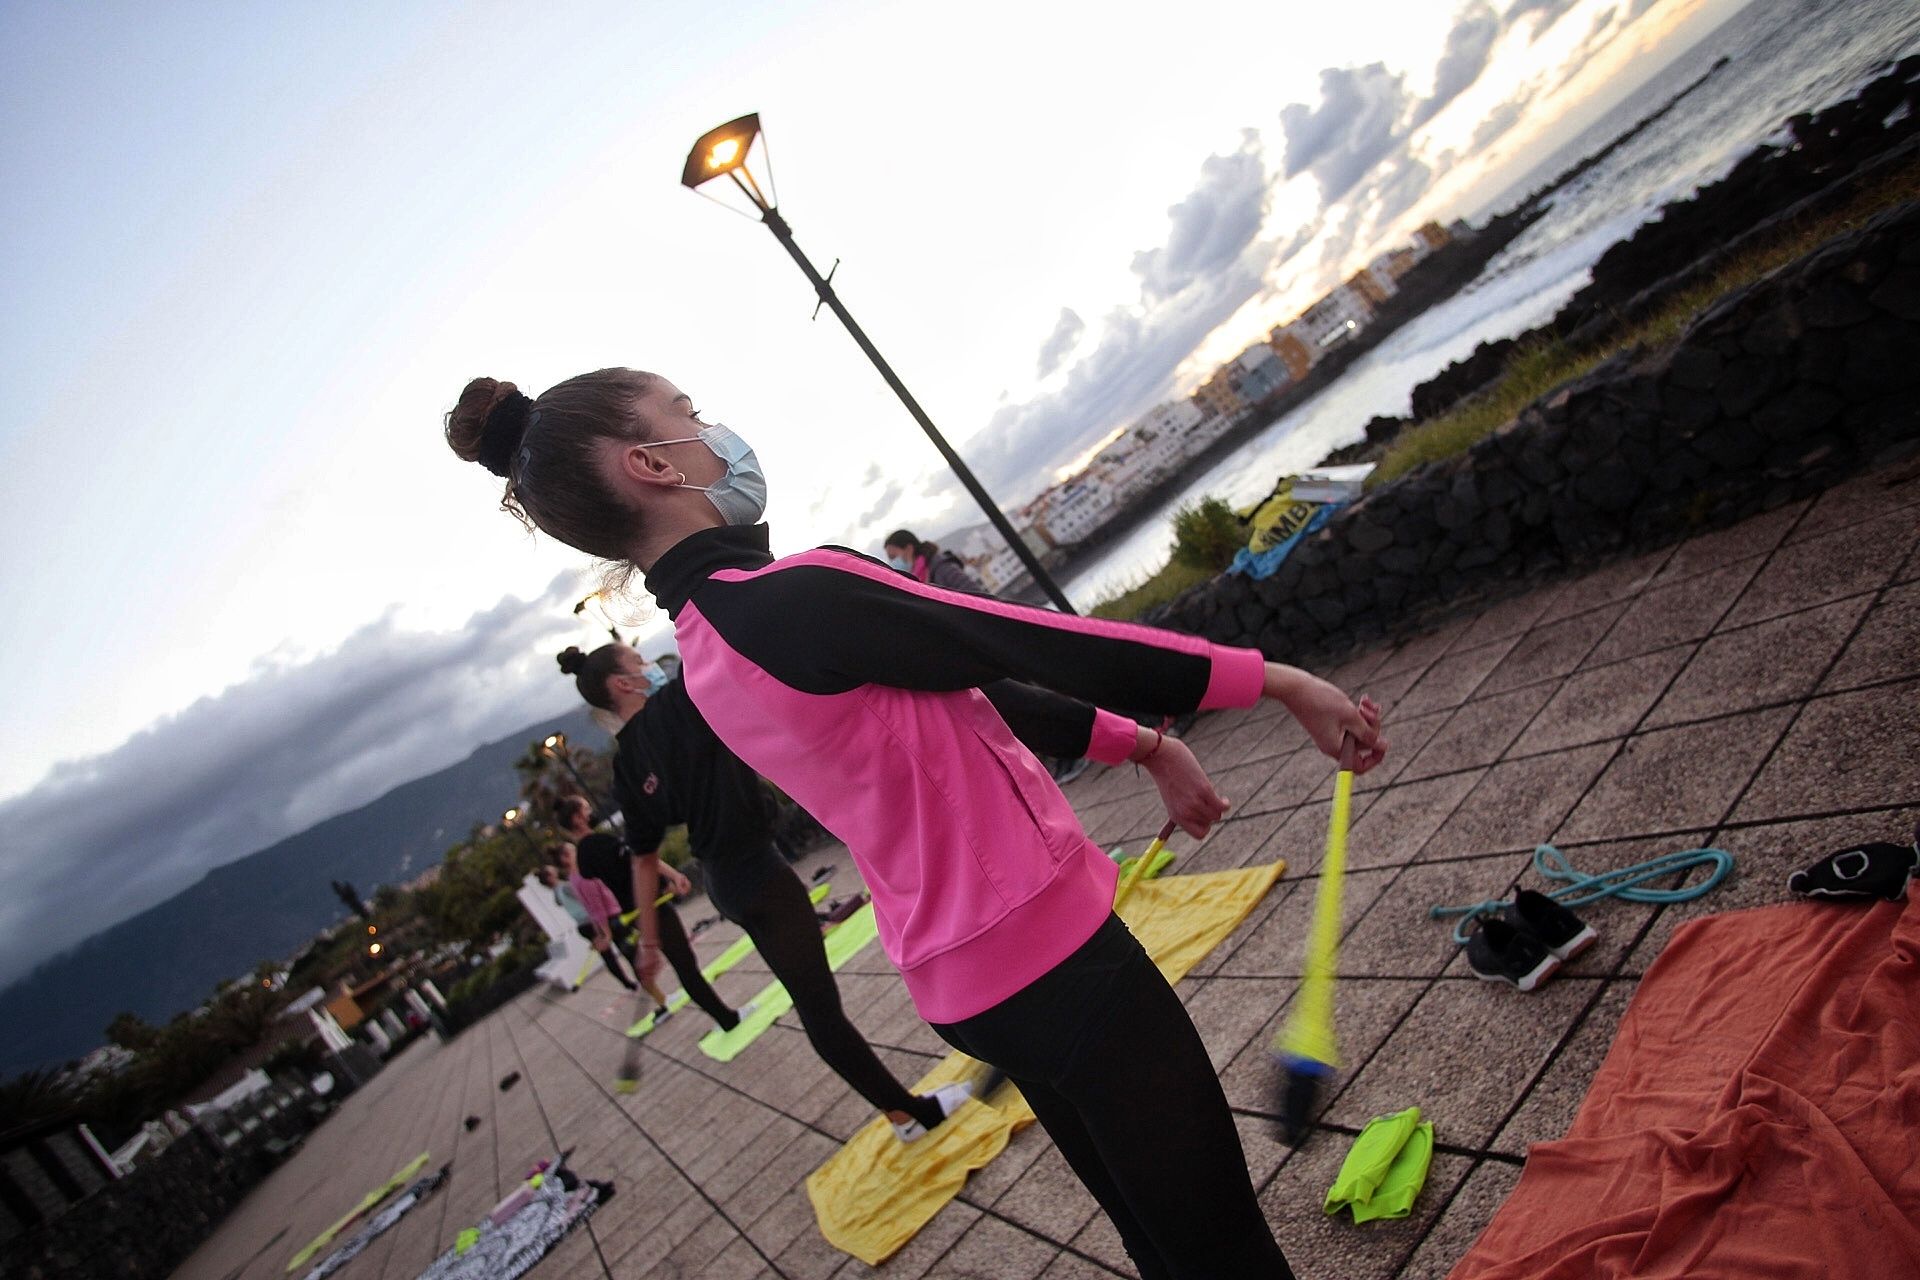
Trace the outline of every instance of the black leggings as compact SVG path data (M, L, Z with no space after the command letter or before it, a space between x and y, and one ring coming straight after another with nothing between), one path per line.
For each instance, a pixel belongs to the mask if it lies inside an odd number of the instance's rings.
M724 1002L705 977L679 916L672 903L662 903L655 908L659 943L663 956L678 978L689 999L706 1013L724 1030L731 1030L739 1024L739 1014Z
M1111 915L1090 940L1054 969L999 1005L958 1023L933 1028L959 1050L1001 1068L1015 1081L1057 1147L1112 1220L1143 1280L1289 1279L1293 1276L1257 1202L1228 1104L1200 1037L1172 989L1122 922Z
M795 872L770 848L754 853L731 853L702 864L709 898L723 915L743 927L775 978L783 984L818 1056L867 1101L882 1111L903 1111L918 1118L928 1109L925 1100L915 1098L891 1075L845 1014L826 955L819 922L807 892Z
M620 948L616 943L603 950L595 949L609 972L624 986L630 990L638 989L634 979L623 969L620 958ZM592 943L598 935L592 923L583 923L578 926L578 935Z

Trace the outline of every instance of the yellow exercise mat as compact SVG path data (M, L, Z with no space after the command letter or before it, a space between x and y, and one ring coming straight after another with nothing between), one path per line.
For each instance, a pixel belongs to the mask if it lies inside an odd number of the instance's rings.
M423 1152L397 1171L387 1182L367 1193L357 1205L292 1257L285 1267L285 1272L292 1272L311 1258L344 1230L374 1207L412 1181L430 1160L430 1152Z
M884 1116L877 1116L808 1178L807 1186L821 1232L831 1245L875 1267L903 1247L962 1188L968 1175L998 1155L1012 1134L1036 1119L1015 1086L1008 1084L995 1093L993 1106L973 1100L926 1137L911 1145L898 1142ZM1283 860L1271 864L1231 871L1163 877L1138 883L1120 913L1170 983L1178 981L1238 927L1286 868ZM925 1094L942 1085L979 1077L982 1069L975 1059L956 1052L945 1058L911 1090Z

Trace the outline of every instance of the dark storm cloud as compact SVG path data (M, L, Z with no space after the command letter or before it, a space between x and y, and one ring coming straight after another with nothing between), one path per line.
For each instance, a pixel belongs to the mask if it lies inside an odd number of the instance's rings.
M1070 308L1063 308L1054 329L1040 349L1037 364L1038 377L1043 380L1053 375L1072 352L1085 330L1084 320Z
M1506 26L1516 25L1522 18L1533 16L1537 18L1531 37L1536 39L1562 16L1577 4L1580 0L1517 0L1505 13Z
M1320 187L1323 207L1346 194L1359 180L1404 139L1411 102L1403 76L1376 62L1361 68L1326 68L1320 74L1321 98L1316 106L1292 102L1280 111L1280 124L1285 143L1283 175L1289 178L1309 172Z
M0 903L0 983L11 981L44 957L187 887L206 872L465 757L474 746L571 706L572 691L554 675L551 652L578 632L568 608L583 588L569 572L533 602L507 599L451 633L402 632L390 615L359 630L331 655L298 665L258 667L246 680L158 722L107 755L59 766L35 789L0 805L0 825L11 834L0 867L8 892Z

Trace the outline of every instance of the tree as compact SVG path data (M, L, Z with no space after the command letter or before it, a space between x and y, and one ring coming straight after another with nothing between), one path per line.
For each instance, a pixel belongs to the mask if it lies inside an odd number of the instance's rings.
M160 1031L132 1012L124 1011L115 1015L104 1031L109 1042L136 1053L148 1050L159 1040Z

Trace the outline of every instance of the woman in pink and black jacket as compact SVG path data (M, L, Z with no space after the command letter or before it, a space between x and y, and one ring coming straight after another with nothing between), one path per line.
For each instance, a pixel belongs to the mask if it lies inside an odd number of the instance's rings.
M1111 909L1117 869L1088 838L1060 791L979 688L1011 678L1094 704L1179 712L1279 699L1330 756L1352 735L1361 772L1383 758L1377 711L1307 673L1190 636L1051 612L915 583L868 556L830 547L775 559L760 517L766 488L751 450L728 428L702 423L689 398L660 376L616 368L565 380L535 400L488 378L468 383L445 425L454 452L508 480L504 506L565 543L616 564L635 566L673 622L689 695L722 742L845 841L872 894L883 944L923 1016L948 1043L1009 1073L1065 1157L1114 1222L1143 1279L1290 1276L1256 1200L1223 1091L1183 1005ZM1085 753L1106 763L1155 762L1184 746L1117 717L1093 717ZM1154 774L1172 817L1197 838L1227 809L1196 767Z

